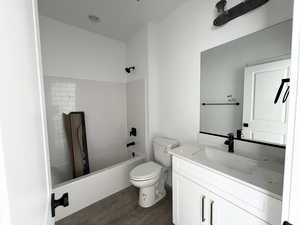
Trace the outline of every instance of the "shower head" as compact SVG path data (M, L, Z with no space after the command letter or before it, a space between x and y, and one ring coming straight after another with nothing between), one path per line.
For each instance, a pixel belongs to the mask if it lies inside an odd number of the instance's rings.
M125 71L129 74L135 70L135 67L133 66L131 67L127 67L126 66Z

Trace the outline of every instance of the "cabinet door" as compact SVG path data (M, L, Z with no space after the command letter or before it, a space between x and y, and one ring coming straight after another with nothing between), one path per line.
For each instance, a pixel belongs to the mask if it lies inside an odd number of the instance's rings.
M212 193L210 193L208 197L209 199L207 204L209 204L209 214L207 224L210 225L242 225L240 224L247 225L269 225L269 224L265 222L251 214L240 208L226 200Z
M173 223L176 225L202 225L206 224L208 213L205 209L205 205L207 201L207 192L191 181L173 172Z

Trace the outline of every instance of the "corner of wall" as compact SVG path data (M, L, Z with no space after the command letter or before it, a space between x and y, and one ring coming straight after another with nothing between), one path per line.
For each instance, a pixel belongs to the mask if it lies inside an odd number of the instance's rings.
M0 191L1 207L2 209L0 213L0 224L7 224L7 225L11 224L10 217L10 208L8 192L7 180L6 175L7 173L5 169L4 150L2 143L2 139L1 126L0 128Z

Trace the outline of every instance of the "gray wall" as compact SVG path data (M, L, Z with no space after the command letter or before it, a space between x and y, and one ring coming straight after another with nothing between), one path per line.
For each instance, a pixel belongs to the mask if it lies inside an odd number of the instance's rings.
M226 134L241 129L242 125L243 94L244 68L249 65L260 64L269 61L273 58L277 59L289 57L291 47L292 25L291 21L286 21L270 28L247 36L206 51L201 53L201 89L200 94L201 102L227 102L227 95L233 95L241 105L239 106L201 106L201 112L200 116L201 122L200 130L205 132L221 134Z

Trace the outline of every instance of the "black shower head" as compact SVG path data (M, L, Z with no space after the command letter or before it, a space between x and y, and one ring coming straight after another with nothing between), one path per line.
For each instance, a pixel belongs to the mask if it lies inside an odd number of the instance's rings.
M135 68L134 66L131 67L127 67L126 66L125 71L129 74L136 69Z
M125 67L125 71L128 73L130 73L130 69L127 67L126 69Z

